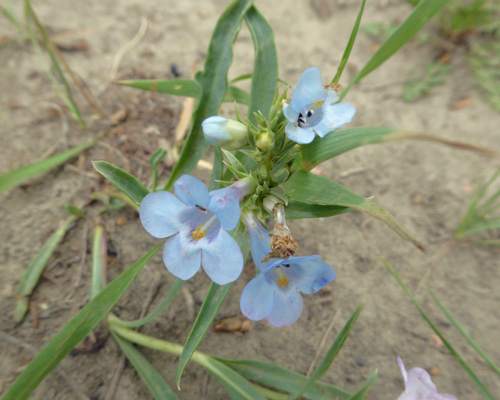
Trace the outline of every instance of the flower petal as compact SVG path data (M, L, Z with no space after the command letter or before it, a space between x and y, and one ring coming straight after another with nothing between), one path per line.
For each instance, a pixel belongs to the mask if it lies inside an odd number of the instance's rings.
M306 144L310 143L314 140L315 136L315 132L310 128L303 128L299 127L296 123L293 123L289 121L285 128L286 136L291 140L297 143L302 144Z
M202 253L202 264L203 268L212 281L219 285L223 285L235 281L240 275L243 268L243 257L240 249L237 243L228 233L221 229L218 234L215 240L203 246Z
M351 121L356 112L356 110L352 104L346 102L327 106L328 105L324 105L322 109L323 111L323 117L319 123L314 127L314 131L321 137L325 136L330 132L341 127L345 124Z
M288 290L276 289L274 291L274 306L271 313L267 318L270 324L276 327L290 326L296 322L302 313L303 303L302 297L295 289L290 287Z
M185 205L171 193L164 191L150 193L145 196L140 205L140 219L143 226L149 234L157 238L163 238L171 236L179 231L179 214L186 209Z
M205 185L202 181L196 178L189 175L182 175L174 184L175 194L187 205L192 207L199 206L205 209L207 208L209 199L209 195L208 190Z
M210 192L210 199L208 205L208 209L215 214L224 230L230 231L236 228L239 222L241 215L241 210L238 198L229 196L232 194L224 189L223 189Z
M255 321L258 321L268 317L272 310L274 305L273 284L268 281L264 275L261 275L251 280L245 287L242 293L240 301L241 312L248 318Z
M283 103L283 113L288 120L293 123L295 123L297 122L300 115L300 112L297 111L292 108L289 104L285 103L284 105Z
M326 96L326 92L323 88L321 73L317 67L311 67L304 72L292 94L291 101L291 105L295 111L300 112L307 106L318 100L323 100Z
M399 367L405 383L405 385L408 379L408 374L405 367L403 362L399 355L397 358Z
M192 277L199 270L201 262L201 250L197 248L187 248L182 246L180 234L178 234L167 240L164 248L163 257L164 263L166 267L173 275L182 280L186 280Z
M289 279L290 284L306 294L314 293L320 290L335 279L335 272L331 266L324 262L320 261L311 261L300 264L294 264L290 261L291 267L282 269Z
M420 398L424 398L429 394L437 394L437 389L436 385L432 382L431 378L427 371L421 368L416 367L411 369L408 373L408 379L406 382L406 387L405 391L411 393L416 393L420 395L419 399Z
M271 263L269 262L262 263L262 260L271 252L269 232L260 222L254 214L249 212L244 215L244 221L249 233L251 250L252 258L259 271L264 270Z

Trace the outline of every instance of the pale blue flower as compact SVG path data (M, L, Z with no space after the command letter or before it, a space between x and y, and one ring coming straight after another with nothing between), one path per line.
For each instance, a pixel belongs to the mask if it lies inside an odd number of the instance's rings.
M398 362L405 384L405 391L398 398L398 400L458 400L455 396L448 394L438 394L436 385L432 381L430 375L423 368L412 368L408 373L401 359L398 355Z
M304 72L292 95L290 104L284 104L283 109L284 114L288 120L285 130L287 137L291 140L301 144L306 144L312 142L316 134L323 138L330 132L338 128L351 121L356 111L353 105L345 102L341 103L337 103L339 96L333 87L328 86L324 87L322 82L321 73L319 69L315 67L311 67Z
M307 294L314 293L320 290L335 279L335 272L328 264L318 260L321 256L278 258L272 258L265 262L261 261L271 252L269 231L263 227L253 214L249 213L244 215L243 220L248 230L250 237L251 251L253 260L260 272L255 278L251 280L243 290L240 302L242 313L248 318L256 321L267 318L270 324L276 327L290 326L301 316L303 305L302 295L297 291Z
M211 145L222 147L229 150L235 150L244 147L248 142L248 131L247 126L242 123L219 116L213 116L203 120L202 127L206 139Z
M166 268L175 276L184 280L191 278L199 269L201 265L207 274L216 284L223 285L238 279L243 267L243 258L238 244L226 231L232 230L238 225L241 215L239 204L241 199L255 189L253 178L246 178L226 188L209 192L203 182L189 175L183 175L175 182L174 187L177 197L166 191L153 192L144 197L140 207L140 219L145 229L156 238L169 238L164 246L163 258Z

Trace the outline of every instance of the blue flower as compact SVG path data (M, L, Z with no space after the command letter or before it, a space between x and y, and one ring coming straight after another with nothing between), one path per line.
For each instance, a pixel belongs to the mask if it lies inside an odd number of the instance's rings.
M222 285L232 282L238 278L243 268L243 258L238 244L226 231L233 230L238 225L241 215L239 204L241 199L256 188L253 178L246 178L226 188L209 192L203 182L189 175L183 175L175 182L174 187L177 197L166 191L149 193L143 200L140 207L140 219L146 231L156 238L169 238L164 246L163 258L166 268L175 276L184 280L191 278L199 269L201 265L213 282Z
M337 103L339 97L333 86L323 86L320 70L315 67L311 67L304 72L292 95L290 104L284 104L283 109L284 114L288 120L285 130L287 137L291 140L301 144L306 144L312 142L316 134L323 138L330 132L338 128L351 121L356 111L353 105L349 103Z
M260 272L256 277L249 282L243 291L240 302L242 313L248 318L256 321L267 318L270 324L276 327L290 326L300 317L303 306L302 296L298 291L307 294L314 293L320 290L335 279L335 271L326 263L318 260L320 256L277 258L272 258L268 261L262 262L271 251L269 236L269 231L263 227L253 214L247 213L242 217L249 232L252 256L253 260Z
M242 123L219 116L213 116L204 120L202 124L202 128L206 139L209 143L215 146L219 146L231 150L235 150L244 147L248 142L248 127Z

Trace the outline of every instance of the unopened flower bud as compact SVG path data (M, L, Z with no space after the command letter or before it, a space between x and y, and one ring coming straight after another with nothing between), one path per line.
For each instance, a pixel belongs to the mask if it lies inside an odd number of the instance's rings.
M266 152L272 149L274 145L274 136L273 132L269 129L262 129L261 127L261 129L257 136L256 141L256 146L260 151L265 153Z
M248 139L247 126L237 121L224 118L220 116L212 116L203 121L202 128L206 139L210 144L224 148L228 150L233 150L240 149L248 143Z

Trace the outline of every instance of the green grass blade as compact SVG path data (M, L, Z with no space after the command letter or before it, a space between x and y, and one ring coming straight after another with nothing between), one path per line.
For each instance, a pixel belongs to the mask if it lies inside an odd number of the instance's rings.
M278 62L273 30L268 22L257 9L254 5L249 9L245 15L245 21L251 33L254 44L255 52L253 72L251 84L251 98L248 113L248 118L252 123L256 124L256 119L254 113L259 111L267 118L275 97L278 78Z
M218 360L207 355L205 359L201 365L225 387L233 400L265 400L265 398L242 376Z
M18 30L22 31L22 28L19 22L15 16L13 12L9 11L7 8L2 5L0 5L0 13L14 25Z
M485 230L494 229L500 228L500 223L498 222L496 223L487 223L480 225L472 227L461 232L460 237L462 237ZM487 222L489 221L484 221Z
M163 80L159 79L157 80L127 80L114 82L119 85L127 86L143 90L179 96L198 98L201 96L201 87L195 80L177 79Z
M134 279L144 266L163 245L158 245L135 263L113 281L95 298L88 303L40 352L28 365L15 381L1 400L26 400L40 383L77 344L87 336L108 313L114 305L127 289Z
M116 186L136 204L139 206L143 199L149 192L138 180L137 178L112 164L105 161L96 161L92 163L94 168L102 175Z
M348 337L353 327L363 308L364 304L360 305L347 322L342 330L339 334L323 359L309 378L306 383L297 390L290 396L290 400L294 400L298 399L317 381L327 372L330 366L340 351Z
M197 73L195 80L201 85L202 93L198 105L193 114L191 128L178 161L164 190L170 189L181 174L191 172L208 148L208 144L204 138L201 124L208 117L216 115L228 89L227 74L232 61L233 54L232 49L233 43L241 27L243 17L252 4L254 0L236 0L231 3L218 20L211 39L207 54L204 71Z
M364 66L357 74L349 84L347 88L341 93L341 99L343 99L353 85L375 70L394 54L416 34L444 5L449 0L421 0L412 12L385 42L381 46Z
M132 344L112 331L113 336L130 363L135 369L148 388L153 397L157 400L179 400L178 396L174 392L157 371L147 360L140 351L135 348Z
M394 269L385 258L381 257L384 264L411 300L430 327L442 341L450 353L479 389L488 400L494 400L494 398L474 372L456 351L431 320L427 315L420 304L413 295Z
M176 278L172 286L167 295L157 307L157 308L145 317L137 320L131 321L125 321L121 320L114 316L110 315L107 319L113 320L117 325L122 326L128 328L133 328L142 326L148 323L157 317L168 305L173 299L182 287L184 283L184 281L180 279Z
M237 87L233 86L229 86L226 94L224 97L223 101L226 102L235 102L244 105L248 106L250 103L250 94L246 91Z
M92 267L90 297L91 300L97 296L102 291L104 287L106 263L107 252L106 247L106 238L103 225L101 223L95 227L94 233L92 255Z
M94 145L101 137L100 134L99 136L71 149L54 155L37 162L23 166L0 175L0 193L18 185L32 178L57 166L62 164L77 155L84 150Z
M488 156L498 156L498 153L493 150L466 143L454 141L426 134L416 132L404 131L395 128L377 127L361 127L332 132L323 138L317 138L311 143L306 145L302 145L300 150L303 168L310 170L321 163L338 155L358 147L370 144L384 143L402 140L417 140L446 145L457 149L471 151Z
M324 177L302 170L295 173L283 186L290 200L323 205L330 205L354 208L369 214L383 222L397 233L404 239L409 241L422 250L424 250L423 245L410 234L406 229L402 227L392 215L382 207L371 200L358 195L348 190L338 183Z
M76 217L70 215L64 222L50 237L40 250L31 261L22 278L18 286L16 304L14 312L14 320L17 322L21 322L24 318L28 309L29 298L37 284L47 264L58 245L65 235L76 218Z
M285 211L286 211L286 218L290 220L293 219L316 218L328 217L345 213L354 210L351 208L340 206L323 205L307 203L298 201L289 201Z
M220 286L212 282L209 289L206 297L190 332L186 340L179 362L177 370L177 386L180 391L180 383L184 369L207 331L210 327L217 314L217 313L230 290L232 284Z
M308 378L298 373L273 364L252 360L229 360L217 358L218 360L234 370L250 381L289 393L294 392L304 385L308 380ZM348 398L351 394L348 392L332 385L320 382L315 382L302 396L311 400L321 400L333 398L335 396L339 396L343 398Z
M367 380L352 396L347 399L350 400L365 400L368 392L375 382L379 373L376 369L372 374Z
M341 62L337 70L336 74L330 83L338 83L346 64L348 60L354 44L359 28L361 20L364 10L366 0L362 0L362 2L354 25L348 42L345 50L342 57Z
M500 375L500 369L493 361L465 331L440 301L429 286L428 290L433 299L450 321L460 333L474 349L497 374Z
M43 27L36 14L31 6L31 0L25 0L26 25L28 30L30 30L30 35L32 42L36 42L36 38L28 20L31 18L39 30L41 35L42 41L46 51L56 71L58 76L64 87L66 93L63 99L70 109L75 118L78 122L82 129L86 130L86 126L73 97L71 89L55 56L52 44L49 37ZM35 46L39 46L37 42Z

